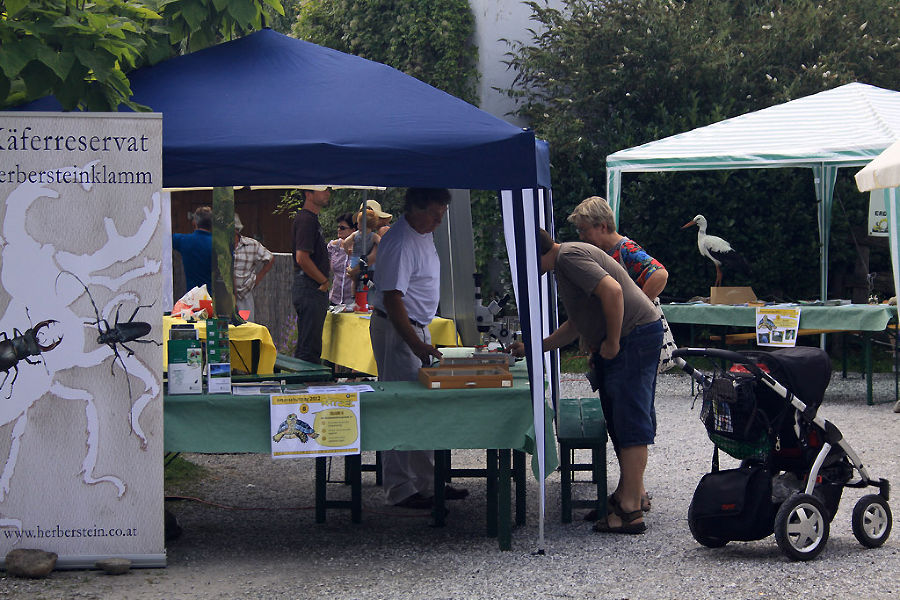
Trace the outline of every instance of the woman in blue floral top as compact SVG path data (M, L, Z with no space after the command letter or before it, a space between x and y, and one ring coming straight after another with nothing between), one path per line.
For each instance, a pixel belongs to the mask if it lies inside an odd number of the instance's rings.
M632 240L617 233L613 213L606 200L596 195L581 202L568 218L575 226L581 240L592 244L602 249L619 262L635 282L651 300L656 300L667 284L668 272L662 264L646 252L642 247Z

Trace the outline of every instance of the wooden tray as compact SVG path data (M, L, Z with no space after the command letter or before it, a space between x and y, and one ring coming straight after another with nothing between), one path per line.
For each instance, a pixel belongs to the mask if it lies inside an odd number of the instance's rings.
M432 389L496 388L503 387L512 387L512 377L508 369L494 366L456 366L452 367L422 368L419 371L419 379L427 389Z
M503 353L498 353L494 352L477 353L471 356L463 357L445 357L440 360L440 368L452 367L456 368L465 367L474 367L481 366L485 367L496 366L508 370L510 365L510 359L511 355Z

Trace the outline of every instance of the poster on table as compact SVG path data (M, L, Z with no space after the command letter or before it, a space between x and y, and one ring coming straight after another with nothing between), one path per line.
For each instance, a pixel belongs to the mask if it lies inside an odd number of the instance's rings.
M156 114L0 112L0 367L0 559L15 548L35 548L59 554L57 568L92 567L99 558L125 557L136 566L164 566L163 495L163 415L160 363L162 248L168 234L162 190L162 115Z
M358 392L341 393L270 395L271 441L272 457L276 459L360 454L360 417Z
M800 318L800 307L769 307L763 308L757 307L756 312L756 327L757 345L761 346L784 347L794 347L796 343Z

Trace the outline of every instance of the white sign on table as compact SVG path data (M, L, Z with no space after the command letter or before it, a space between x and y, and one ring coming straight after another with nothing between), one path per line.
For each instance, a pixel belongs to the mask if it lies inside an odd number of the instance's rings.
M4 357L0 392L0 558L14 548L39 548L59 554L58 568L92 568L98 558L125 557L135 566L165 566L163 511L163 408L161 388L161 324L164 246L169 243L168 204L162 190L162 115L149 113L84 113L0 112L0 307L0 348Z
M360 454L360 426L359 393L338 393L304 394L274 394L270 396L271 439L272 457L276 459Z
M756 327L757 345L762 346L785 347L795 347L799 329L800 313L801 309L797 307L767 307L756 309Z

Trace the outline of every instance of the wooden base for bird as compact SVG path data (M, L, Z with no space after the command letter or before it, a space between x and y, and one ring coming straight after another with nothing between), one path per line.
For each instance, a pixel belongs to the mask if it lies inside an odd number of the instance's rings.
M755 302L757 298L751 287L747 286L735 287L728 287L720 286L720 287L710 287L710 304L745 304L749 302Z

